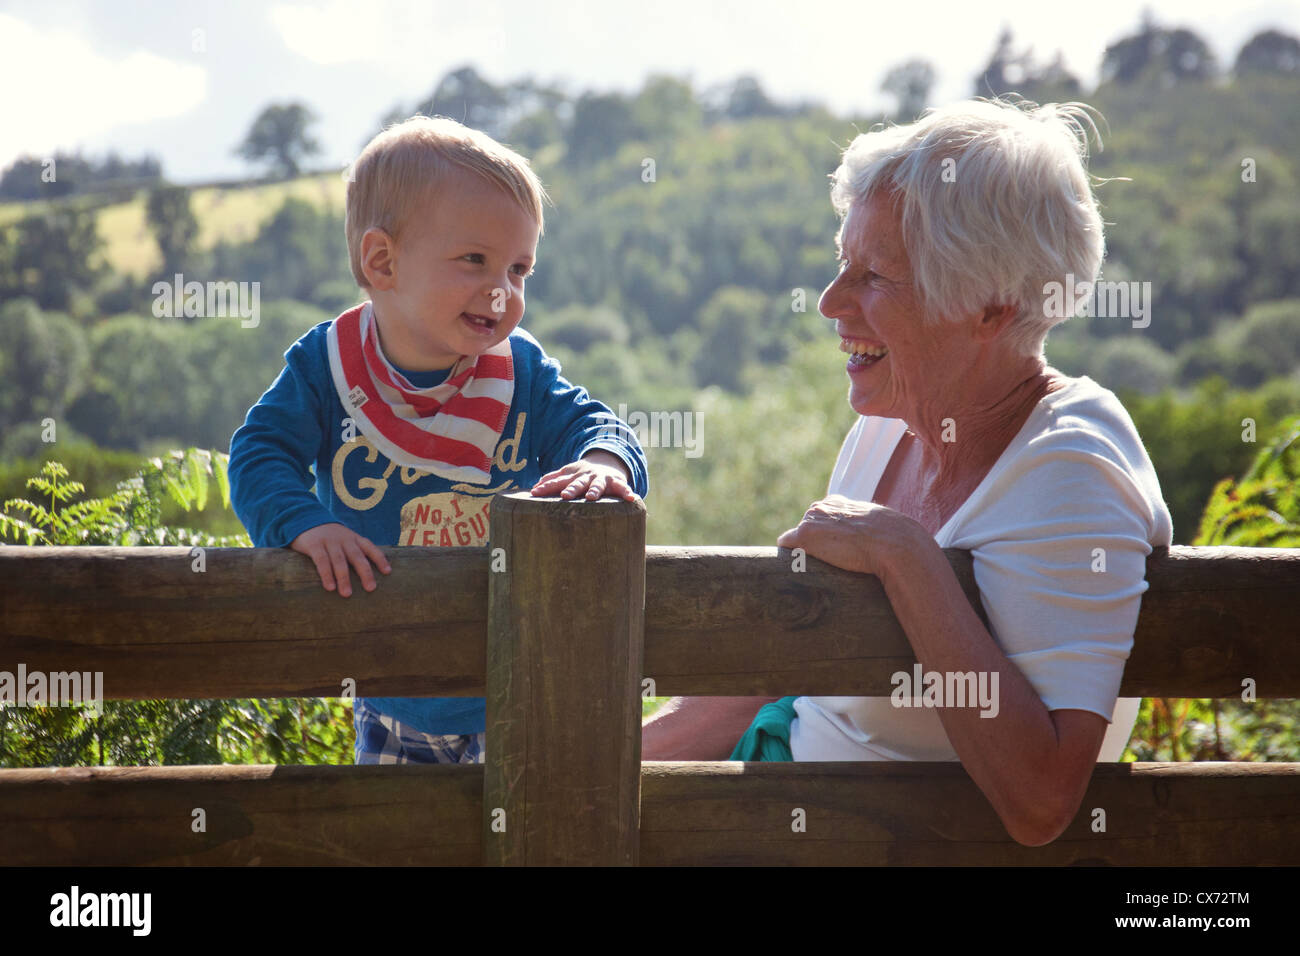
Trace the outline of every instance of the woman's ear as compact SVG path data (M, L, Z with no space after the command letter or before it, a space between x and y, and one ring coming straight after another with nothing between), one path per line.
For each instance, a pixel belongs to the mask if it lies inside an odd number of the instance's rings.
M360 263L362 271L370 288L385 291L392 288L396 282L395 242L385 231L376 227L372 227L363 234L360 245Z
M986 308L976 327L976 338L983 341L990 341L1002 333L1005 329L1017 316L1019 310L1015 305L991 305Z

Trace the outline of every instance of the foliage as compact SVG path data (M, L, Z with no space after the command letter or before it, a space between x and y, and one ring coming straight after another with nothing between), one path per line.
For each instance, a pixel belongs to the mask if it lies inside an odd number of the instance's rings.
M76 546L252 546L246 535L216 537L205 532L161 524L163 493L186 511L205 509L214 479L224 508L230 507L227 453L190 448L186 451L174 450L165 458L151 458L131 479L120 483L113 495L66 504L86 490L82 483L68 480L68 470L58 461L46 461L38 475L27 480L27 485L50 499L49 505L25 499L9 499L3 507L27 515L26 519L0 512L0 541L11 537L25 545Z
M430 96L416 106L414 112L428 116L446 116L473 128L482 130L495 137L501 136L508 103L505 91L479 75L472 66L464 66L454 70L444 76Z
M90 287L99 279L103 270L97 259L102 242L97 230L95 213L88 208L67 204L27 217L0 231L0 301L22 296L31 296L42 309L67 309L75 290Z
M1240 76L1252 73L1272 73L1291 74L1300 73L1300 39L1273 29L1268 29L1256 34L1240 50L1234 65L1234 73Z
M1164 28L1155 24L1148 9L1138 32L1110 44L1104 52L1101 68L1102 81L1131 85L1148 83L1167 88L1178 83L1208 80L1218 71L1215 58L1207 43L1192 31L1179 28Z
M1246 700L1144 698L1129 749L1137 760L1295 760L1300 739L1300 701L1269 699ZM1300 547L1300 415L1284 420L1275 439L1259 452L1251 466L1237 482L1227 477L1216 485L1206 506L1194 544L1208 546L1263 547Z
M171 700L102 702L102 713L67 707L0 707L0 766L48 766L249 763L351 763L351 707L338 699L269 700ZM228 455L192 448L152 459L109 497L68 503L84 490L58 461L50 461L27 483L50 502L10 499L4 507L18 514L0 514L0 538L14 537L29 545L129 545L226 547L251 545L246 535L217 537L194 529L162 525L160 519L164 497L188 511L206 509L215 484L222 507L229 508Z
M25 155L18 158L0 174L0 198L24 200L47 199L99 190L117 185L150 182L161 178L161 165L156 158L147 156L137 160L125 160L111 151L101 160L56 151L52 156L40 157Z
M253 162L266 161L274 172L285 177L297 175L301 158L320 152L320 144L308 134L308 129L316 120L315 113L301 103L270 104L258 115L243 141L235 150L238 155Z
M900 122L910 122L917 117L929 101L930 92L935 82L935 72L933 66L927 61L920 59L912 59L889 69L879 88L897 99L896 114Z
M1226 477L1216 485L1208 502L1194 543L1200 545L1247 547L1300 547L1300 442L1300 415L1284 421L1280 436L1260 451L1249 471L1238 482Z
M16 298L0 305L0 396L0 406L8 422L38 422L47 418L60 419L81 390L91 364L88 342L83 330L66 314L52 311L43 312L32 299Z
M1300 380L1276 380L1252 391L1232 390L1223 379L1215 376L1199 384L1189 394L1181 395L1169 389L1151 397L1129 392L1119 392L1153 463L1174 523L1175 544L1191 544L1208 496L1222 476L1242 473L1250 466L1259 445L1249 442L1251 423L1260 440L1281 428L1283 420L1300 406Z
M252 242L238 245L221 244L214 251L213 273L224 276L238 276L242 281L257 282L266 297L315 303L322 285L343 277L355 289L349 268L342 216L311 202L292 196L285 199L276 213L264 223Z
M155 189L150 193L147 205L147 217L163 257L162 274L168 278L180 271L193 253L199 227L191 205L189 189L177 186L163 186Z
M1003 26L988 63L976 77L972 96L987 97L1015 94L1037 102L1063 101L1076 99L1080 89L1079 80L1064 67L1062 56L1059 50L1052 61L1044 65L1037 64L1030 48L1016 52L1011 28ZM911 116L904 111L904 115L910 120Z

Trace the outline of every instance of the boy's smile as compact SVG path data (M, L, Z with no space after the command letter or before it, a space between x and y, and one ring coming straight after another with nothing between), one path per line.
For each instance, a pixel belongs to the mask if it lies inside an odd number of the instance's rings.
M538 223L504 189L472 174L454 170L422 203L395 241L376 228L363 237L363 262L372 275L371 293L382 350L390 362L406 370L419 371L451 368L461 356L478 354L505 340L519 323L524 311L524 280L533 268L539 231Z

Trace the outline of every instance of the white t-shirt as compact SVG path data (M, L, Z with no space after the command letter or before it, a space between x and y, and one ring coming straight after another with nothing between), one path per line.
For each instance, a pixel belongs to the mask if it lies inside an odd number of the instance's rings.
M940 547L972 550L975 577L994 639L1030 682L1048 708L1089 710L1111 721L1097 760L1118 761L1132 731L1141 699L1116 697L1130 650L1145 582L1145 561L1154 546L1172 544L1172 522L1150 460L1131 419L1113 393L1084 376L1044 396L982 482L934 537ZM794 760L958 760L934 707L893 707L890 697L803 697L796 699L790 739ZM906 426L902 420L863 416L850 429L836 463L827 492L869 502Z

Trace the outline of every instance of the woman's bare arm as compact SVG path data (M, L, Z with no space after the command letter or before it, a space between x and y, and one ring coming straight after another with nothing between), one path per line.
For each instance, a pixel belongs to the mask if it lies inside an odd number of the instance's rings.
M925 671L997 673L1000 679L997 717L985 720L976 708L941 707L936 711L963 766L991 803L1011 836L1023 845L1038 846L1053 841L1074 818L1092 774L1108 724L1104 717L1087 711L1068 709L1050 711L1018 668L1003 653L969 603L946 558L931 538L912 551L907 566L881 579L893 609Z
M727 760L761 707L778 699L773 697L678 697L670 700L643 723L642 759L671 761L701 760Z

